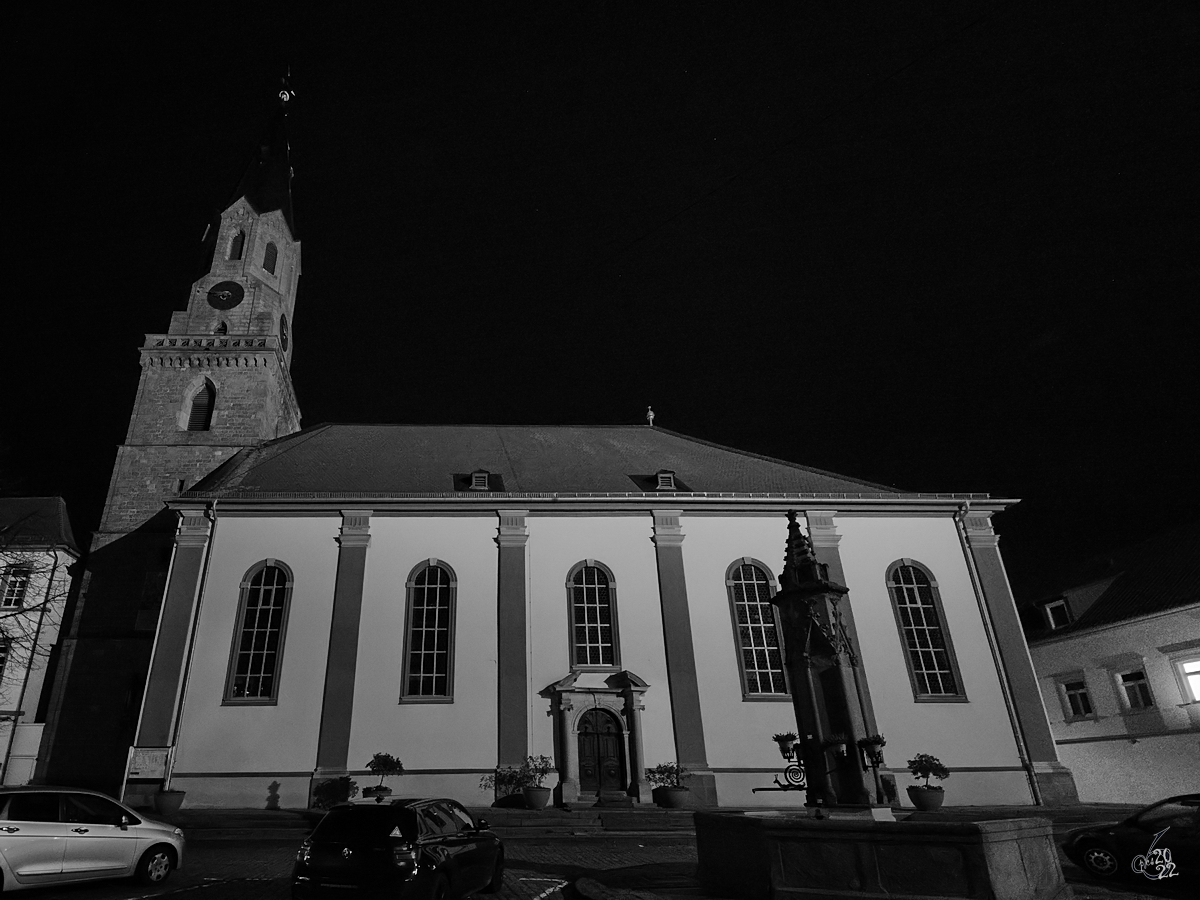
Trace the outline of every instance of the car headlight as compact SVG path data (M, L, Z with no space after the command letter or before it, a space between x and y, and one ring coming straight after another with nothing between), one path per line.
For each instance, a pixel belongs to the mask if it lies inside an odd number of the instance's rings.
M173 829L173 834L177 836L183 838L184 834L181 828L177 827Z
M311 845L306 841L300 847L296 855L296 862L301 863L306 863L309 861L311 854Z

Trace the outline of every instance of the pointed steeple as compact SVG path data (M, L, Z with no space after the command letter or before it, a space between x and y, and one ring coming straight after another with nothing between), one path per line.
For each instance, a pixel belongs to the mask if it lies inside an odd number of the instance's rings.
M815 582L828 582L827 567L820 564L816 559L811 542L800 529L795 511L787 511L788 533L785 554L785 563L781 579L782 590L796 590L801 584L810 585Z
M293 172L290 162L290 151L287 134L287 115L296 95L290 87L288 77L283 77L277 105L257 149L227 206L244 196L259 215L277 210L281 212L294 240L298 238L292 205L291 184Z

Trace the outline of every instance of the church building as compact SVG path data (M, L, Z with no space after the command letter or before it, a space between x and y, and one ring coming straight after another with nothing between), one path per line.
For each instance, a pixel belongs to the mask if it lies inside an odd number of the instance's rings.
M152 603L121 601L154 623L135 715L123 748L122 792L136 803L164 787L186 791L188 807L307 807L315 784L347 774L365 784L370 756L381 751L402 758L407 774L388 783L402 796L451 796L471 806L493 802L480 778L535 754L551 757L556 802L579 805L617 794L649 804L645 768L676 760L693 774L686 783L702 805L800 805L803 792L765 791L784 767L772 734L797 729L779 619L770 601L778 589L791 510L831 578L850 589L841 607L861 686L861 733L886 737L884 772L900 787L914 783L904 761L922 752L938 756L954 773L945 786L948 805L1058 803L1075 797L1071 775L1059 762L990 519L1013 502L978 494L911 493L707 442L652 426L319 425L302 429L289 373L294 351L289 334L301 261L287 185L286 91L270 137L211 236L213 259L165 334L147 334L129 439L121 449L105 515L108 531L128 537L154 519L165 552Z

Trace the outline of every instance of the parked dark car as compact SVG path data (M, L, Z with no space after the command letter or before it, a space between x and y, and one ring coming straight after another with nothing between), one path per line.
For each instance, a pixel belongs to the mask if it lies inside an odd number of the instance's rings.
M343 895L354 892L414 900L445 900L477 891L494 892L501 888L504 864L503 844L482 819L477 822L458 802L447 799L397 800L387 804L368 803L340 804L329 811L299 848L293 872L293 900Z
M1200 794L1187 794L1169 798L1145 807L1119 823L1091 826L1071 831L1062 845L1066 855L1091 875L1104 879L1127 878L1145 883L1149 880L1167 888L1200 886Z

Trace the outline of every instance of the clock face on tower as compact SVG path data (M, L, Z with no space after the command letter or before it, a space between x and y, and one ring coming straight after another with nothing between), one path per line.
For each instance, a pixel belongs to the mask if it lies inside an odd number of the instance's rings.
M232 281L224 281L215 285L208 291L207 298L209 305L218 310L227 310L232 309L241 303L244 297L244 289L239 283Z

